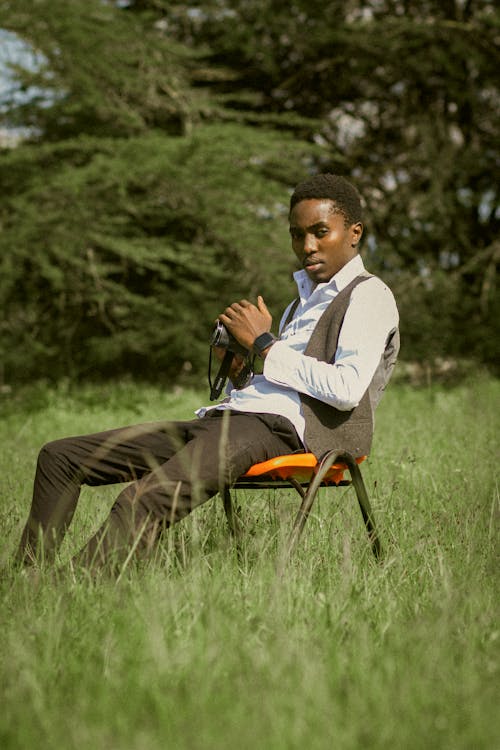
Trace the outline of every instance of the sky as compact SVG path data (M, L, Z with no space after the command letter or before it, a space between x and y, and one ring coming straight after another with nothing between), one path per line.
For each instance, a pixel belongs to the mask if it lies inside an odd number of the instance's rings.
M36 94L40 95L41 89L34 87L29 87L22 92L10 70L10 64L20 64L29 69L36 70L42 60L41 56L36 54L28 45L15 34L0 28L0 118L8 108L7 102L13 100L19 102L25 101ZM16 143L19 138L30 134L27 128L9 127L9 123L0 121L0 140L3 146L12 139L12 144Z
M21 64L29 69L36 70L40 63L40 55L37 56L30 46L13 33L0 28L0 113L2 110L2 100L12 92L16 87L15 80L9 68L10 64ZM31 92L29 89L25 92L18 91L15 95L17 99L29 98Z

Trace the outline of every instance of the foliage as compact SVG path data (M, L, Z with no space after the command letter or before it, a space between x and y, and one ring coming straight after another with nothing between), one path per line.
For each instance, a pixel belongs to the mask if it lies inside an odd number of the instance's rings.
M211 2L198 3L204 13L191 15L176 5L179 40L204 39L211 49L206 62L233 73L228 79L213 77L212 88L227 109L251 121L256 115L288 128L323 145L315 168L352 175L366 200L370 267L381 270L396 291L401 308L403 337L409 346L408 354L425 359L444 354L477 356L493 363L499 353L491 343L499 338L498 296L495 280L500 258L498 239L500 227L499 187L492 175L500 166L496 123L500 100L498 82L500 17L494 3L487 0L460 2L382 0L377 2L316 2L296 0L279 7L267 0ZM427 325L414 320L427 312L430 304L442 312ZM168 14L167 3L156 3ZM440 336L436 321L445 328ZM433 299L444 293L448 299Z
M12 71L18 84L4 95L0 113L4 125L31 127L31 141L0 155L1 301L6 311L0 334L6 378L48 374L102 372L119 369L178 378L184 367L205 368L205 325L230 298L265 293L277 314L289 295L288 263L283 274L287 194L295 182L312 172L329 170L351 176L366 199L365 253L368 269L380 273L396 292L402 319L403 356L431 361L436 357L473 357L491 364L497 363L500 313L496 283L500 216L498 186L492 176L499 163L497 135L499 14L491 0L448 0L291 1L284 6L264 0L203 0L186 4L155 0L53 0L4 2L0 9L0 26L18 34L37 53L37 67L18 62Z
M141 22L140 18L119 11L113 3L93 0L16 0L4 2L0 8L0 25L28 41L36 55L37 65L28 67L20 61L12 67L19 84L8 91L3 102L9 124L32 128L46 140L57 140L83 134L124 137L142 132L151 127L160 127L172 134L184 132L189 125L193 107L187 86L183 62L186 52L182 46L171 41L166 45L156 28ZM31 96L19 96L29 88Z
M28 145L5 154L0 169L7 199L0 208L1 233L0 238L0 303L4 312L0 333L5 378L44 376L110 374L123 369L166 380L206 367L210 329L218 313L236 297L262 292L277 315L290 294L289 274L283 272L292 261L285 232L286 188L270 175L278 146L289 167L278 170L293 184L310 149L289 139L256 134L244 128L207 126L184 138L171 139L158 132L136 138L67 140L55 145Z

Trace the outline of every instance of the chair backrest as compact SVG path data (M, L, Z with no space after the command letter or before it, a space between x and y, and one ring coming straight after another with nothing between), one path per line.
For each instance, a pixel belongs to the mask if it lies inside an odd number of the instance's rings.
M400 340L399 329L395 328L389 335L386 346L369 387L369 394L372 411L374 411L380 400L391 377L394 367L396 363L400 347Z

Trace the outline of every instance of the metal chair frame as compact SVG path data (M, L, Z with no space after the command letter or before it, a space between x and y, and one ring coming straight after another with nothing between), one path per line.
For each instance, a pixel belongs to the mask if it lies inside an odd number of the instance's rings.
M302 501L289 536L285 554L285 562L289 559L298 542L320 487L331 487L352 485L354 488L375 559L380 560L382 556L382 548L377 531L374 516L361 472L358 464L366 458L356 459L348 452L340 450L330 450L318 463L312 454L293 454L276 458L253 466L231 486L225 486L222 494L225 513L231 533L236 537L240 537L241 529L232 504L231 489L273 489L293 487L301 496ZM350 480L345 480L342 474L349 470ZM310 465L304 468L304 462Z

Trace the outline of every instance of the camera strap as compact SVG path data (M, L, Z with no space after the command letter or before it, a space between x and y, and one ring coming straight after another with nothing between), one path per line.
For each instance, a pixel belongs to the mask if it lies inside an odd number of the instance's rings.
M213 383L211 374L212 366L212 348L210 347L209 355L208 376L208 380L210 388L210 400L213 401L218 399L224 387L234 355L234 353L227 349L225 355L215 379ZM254 357L249 352L243 367L237 379L232 382L236 389L244 388L251 380L254 374Z
M210 400L213 401L218 399L221 393L228 375L229 371L234 355L230 350L226 350L225 354L218 372L213 383L211 379L212 351L210 347L209 364L208 377L210 389Z

